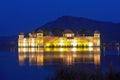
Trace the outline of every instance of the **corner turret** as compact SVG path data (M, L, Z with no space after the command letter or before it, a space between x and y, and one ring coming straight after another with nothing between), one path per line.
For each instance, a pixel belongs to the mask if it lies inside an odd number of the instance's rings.
M22 31L19 35L19 39L25 38L24 37L24 33Z
M96 30L94 33L94 46L100 46L100 32Z
M96 30L94 33L94 37L98 37L99 39L100 35L100 32Z

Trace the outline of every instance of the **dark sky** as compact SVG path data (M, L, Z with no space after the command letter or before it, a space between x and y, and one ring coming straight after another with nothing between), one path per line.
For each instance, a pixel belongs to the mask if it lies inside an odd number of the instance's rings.
M50 21L54 20L59 17L65 15L70 15L80 17L84 17L98 20L103 21L109 21L116 22L120 22L120 0L0 0L0 36L6 36L15 35L19 33L20 32L27 32L31 31L36 28Z

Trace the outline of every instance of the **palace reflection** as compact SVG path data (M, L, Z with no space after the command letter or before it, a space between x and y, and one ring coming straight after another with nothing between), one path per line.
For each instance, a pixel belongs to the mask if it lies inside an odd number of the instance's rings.
M86 64L90 64L99 65L100 63L100 48L96 47L98 48L88 47L90 48L18 48L18 53L19 51L18 57L20 66L21 65L25 65L27 63L30 65L35 65L39 66L48 65L54 65L58 64L63 65L61 64L66 65L71 65L83 63Z

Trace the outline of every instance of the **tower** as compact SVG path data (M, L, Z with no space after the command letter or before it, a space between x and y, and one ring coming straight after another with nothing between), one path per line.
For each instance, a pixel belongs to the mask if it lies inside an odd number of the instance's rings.
M19 39L23 39L24 37L24 33L20 33L19 35Z
M95 31L94 33L94 37L99 38L100 36L100 32L99 31Z
M38 43L36 43L38 47L41 46L43 46L43 31L42 30L38 30L36 33L36 42Z
M99 31L95 31L94 34L94 46L100 46L100 32Z
M20 33L19 35L18 44L19 47L23 46L24 37L24 33Z
M43 31L42 30L38 30L36 34L37 34L37 38L43 37Z

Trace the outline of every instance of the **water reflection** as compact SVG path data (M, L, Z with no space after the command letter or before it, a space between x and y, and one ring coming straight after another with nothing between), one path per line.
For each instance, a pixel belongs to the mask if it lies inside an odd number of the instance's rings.
M24 65L28 63L30 65L35 65L39 66L48 65L57 65L55 64L63 65L61 64L66 65L71 65L84 63L85 64L90 64L99 65L100 63L100 48L95 48L89 47L91 48L42 48L44 49L38 48L18 48L19 56L18 54L19 63L20 65Z

